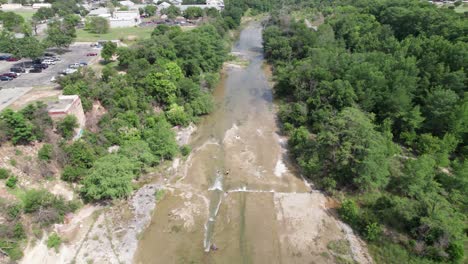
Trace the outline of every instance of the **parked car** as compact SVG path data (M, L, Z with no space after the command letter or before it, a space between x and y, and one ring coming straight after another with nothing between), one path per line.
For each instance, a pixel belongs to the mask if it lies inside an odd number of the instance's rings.
M11 62L15 62L21 60L19 58L11 57L10 57L6 59L6 61Z
M14 67L10 68L10 71L16 73L24 73L26 72L24 68L20 67Z
M33 68L29 70L29 73L41 73L42 72L42 68Z
M56 56L56 54L48 52L45 52L44 55L46 57L51 57Z
M64 75L73 74L71 73L77 72L77 69L68 68L66 69L61 73Z
M33 64L32 67L33 68L47 69L48 67L48 65L43 63L39 64Z
M78 63L72 63L74 64L70 64L68 67L68 68L75 69L79 68L81 65Z
M0 60L6 60L12 56L9 55L0 55Z
M89 65L85 62L80 62L80 64L79 62L80 66L85 66Z
M50 59L46 59L41 62L44 64L51 65L55 65L56 63L54 60Z
M12 72L8 73L5 73L0 76L7 76L13 78L17 78L19 75L17 73Z
M91 53L87 53L86 56L97 56L97 53L93 52L89 52Z
M13 78L6 76L0 76L0 81L11 81Z

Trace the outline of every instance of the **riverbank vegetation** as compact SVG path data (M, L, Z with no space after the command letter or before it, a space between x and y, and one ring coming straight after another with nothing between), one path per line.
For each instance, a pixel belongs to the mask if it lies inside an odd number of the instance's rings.
M85 67L58 80L64 95L79 95L88 121L81 138L71 141L77 120L71 116L60 122L53 122L47 112L47 106L42 103L34 103L19 111L7 109L0 114L0 143L3 147L20 146L30 146L33 150L25 157L18 151L18 159L11 159L8 168L0 168L0 179L11 194L11 199L0 199L0 216L9 221L0 225L0 249L12 260L20 259L28 237L42 238L42 229L48 229L53 224L62 222L67 214L76 210L82 202L105 202L129 197L140 184L138 180L144 173L179 154L188 155L190 148L186 146L178 147L173 127L187 125L212 111L214 105L211 93L219 79L219 73L228 53L231 39L230 31L238 28L243 13L251 6L242 1L227 2L224 12L211 11L206 23L190 31L184 31L178 26L171 27L164 25L157 26L148 38L136 40L132 46L106 49L108 62L99 73ZM47 190L30 188L29 181L46 183L58 174L60 179L71 184L79 195L70 201L59 195L55 195ZM55 233L47 242L48 246L58 249L62 240ZM16 177L9 169L22 173Z
M346 195L339 213L343 219L369 241L379 263L417 263L446 262L459 263L463 261L466 241L468 171L467 154L468 129L467 73L468 65L467 22L463 15L448 9L441 9L426 2L389 0L371 1L344 1L313 2L296 6L290 13L305 10L314 13L303 17L312 17L319 14L325 17L324 23L315 30L302 21L296 21L284 10L272 15L263 34L266 58L274 65L275 93L282 102L279 115L285 133L290 136L289 144L292 153L305 175L327 192Z

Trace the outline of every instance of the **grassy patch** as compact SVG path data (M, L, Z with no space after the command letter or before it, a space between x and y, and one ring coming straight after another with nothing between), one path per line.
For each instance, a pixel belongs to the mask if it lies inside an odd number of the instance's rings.
M468 12L468 4L464 4L466 3L463 4L459 6L454 9L455 11L455 12L459 13L463 13Z
M108 33L102 34L96 34L86 31L83 29L77 29L77 35L76 42L95 42L101 40L120 40L124 42L131 42L137 40L145 39L150 37L151 33L154 29L153 27L131 27L127 28L114 28L110 29Z
M384 239L379 242L369 243L368 246L369 251L374 259L375 263L390 264L410 263L417 264L433 264L437 263L428 259L424 259L416 256L407 250L402 246Z
M31 20L31 19L33 15L36 11L37 10L14 10L16 11L12 11L12 12L17 14L21 16L27 21Z
M156 202L158 202L162 200L164 198L165 194L165 190L163 189L158 189L157 191L156 189L155 196Z
M351 253L351 251L349 241L342 239L343 240L338 240L329 242L327 246L327 248L333 252L333 253L341 255L350 255Z

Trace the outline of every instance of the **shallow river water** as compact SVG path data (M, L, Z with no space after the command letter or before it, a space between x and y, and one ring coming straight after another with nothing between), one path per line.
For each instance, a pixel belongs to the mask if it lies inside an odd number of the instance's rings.
M331 209L334 203L318 191L312 191L306 181L289 166L285 145L286 141L279 133L275 115L272 92L263 59L261 34L262 28L260 22L252 22L242 30L238 41L231 51L248 60L249 64L245 67L228 67L220 84L214 92L217 109L201 122L191 141L193 152L177 169L174 176L166 185L166 196L157 204L149 227L141 234L135 263L335 263L334 253L329 251L327 246L331 241L346 240L350 245L349 257L361 263L371 262L362 242L344 225L335 218Z

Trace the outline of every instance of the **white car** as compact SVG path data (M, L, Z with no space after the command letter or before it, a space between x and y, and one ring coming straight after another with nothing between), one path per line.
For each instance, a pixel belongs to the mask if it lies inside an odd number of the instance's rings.
M76 69L80 67L81 66L80 63L72 63L74 64L70 64L68 67L72 69Z
M54 60L50 59L46 59L41 62L48 65L55 65L56 63Z

